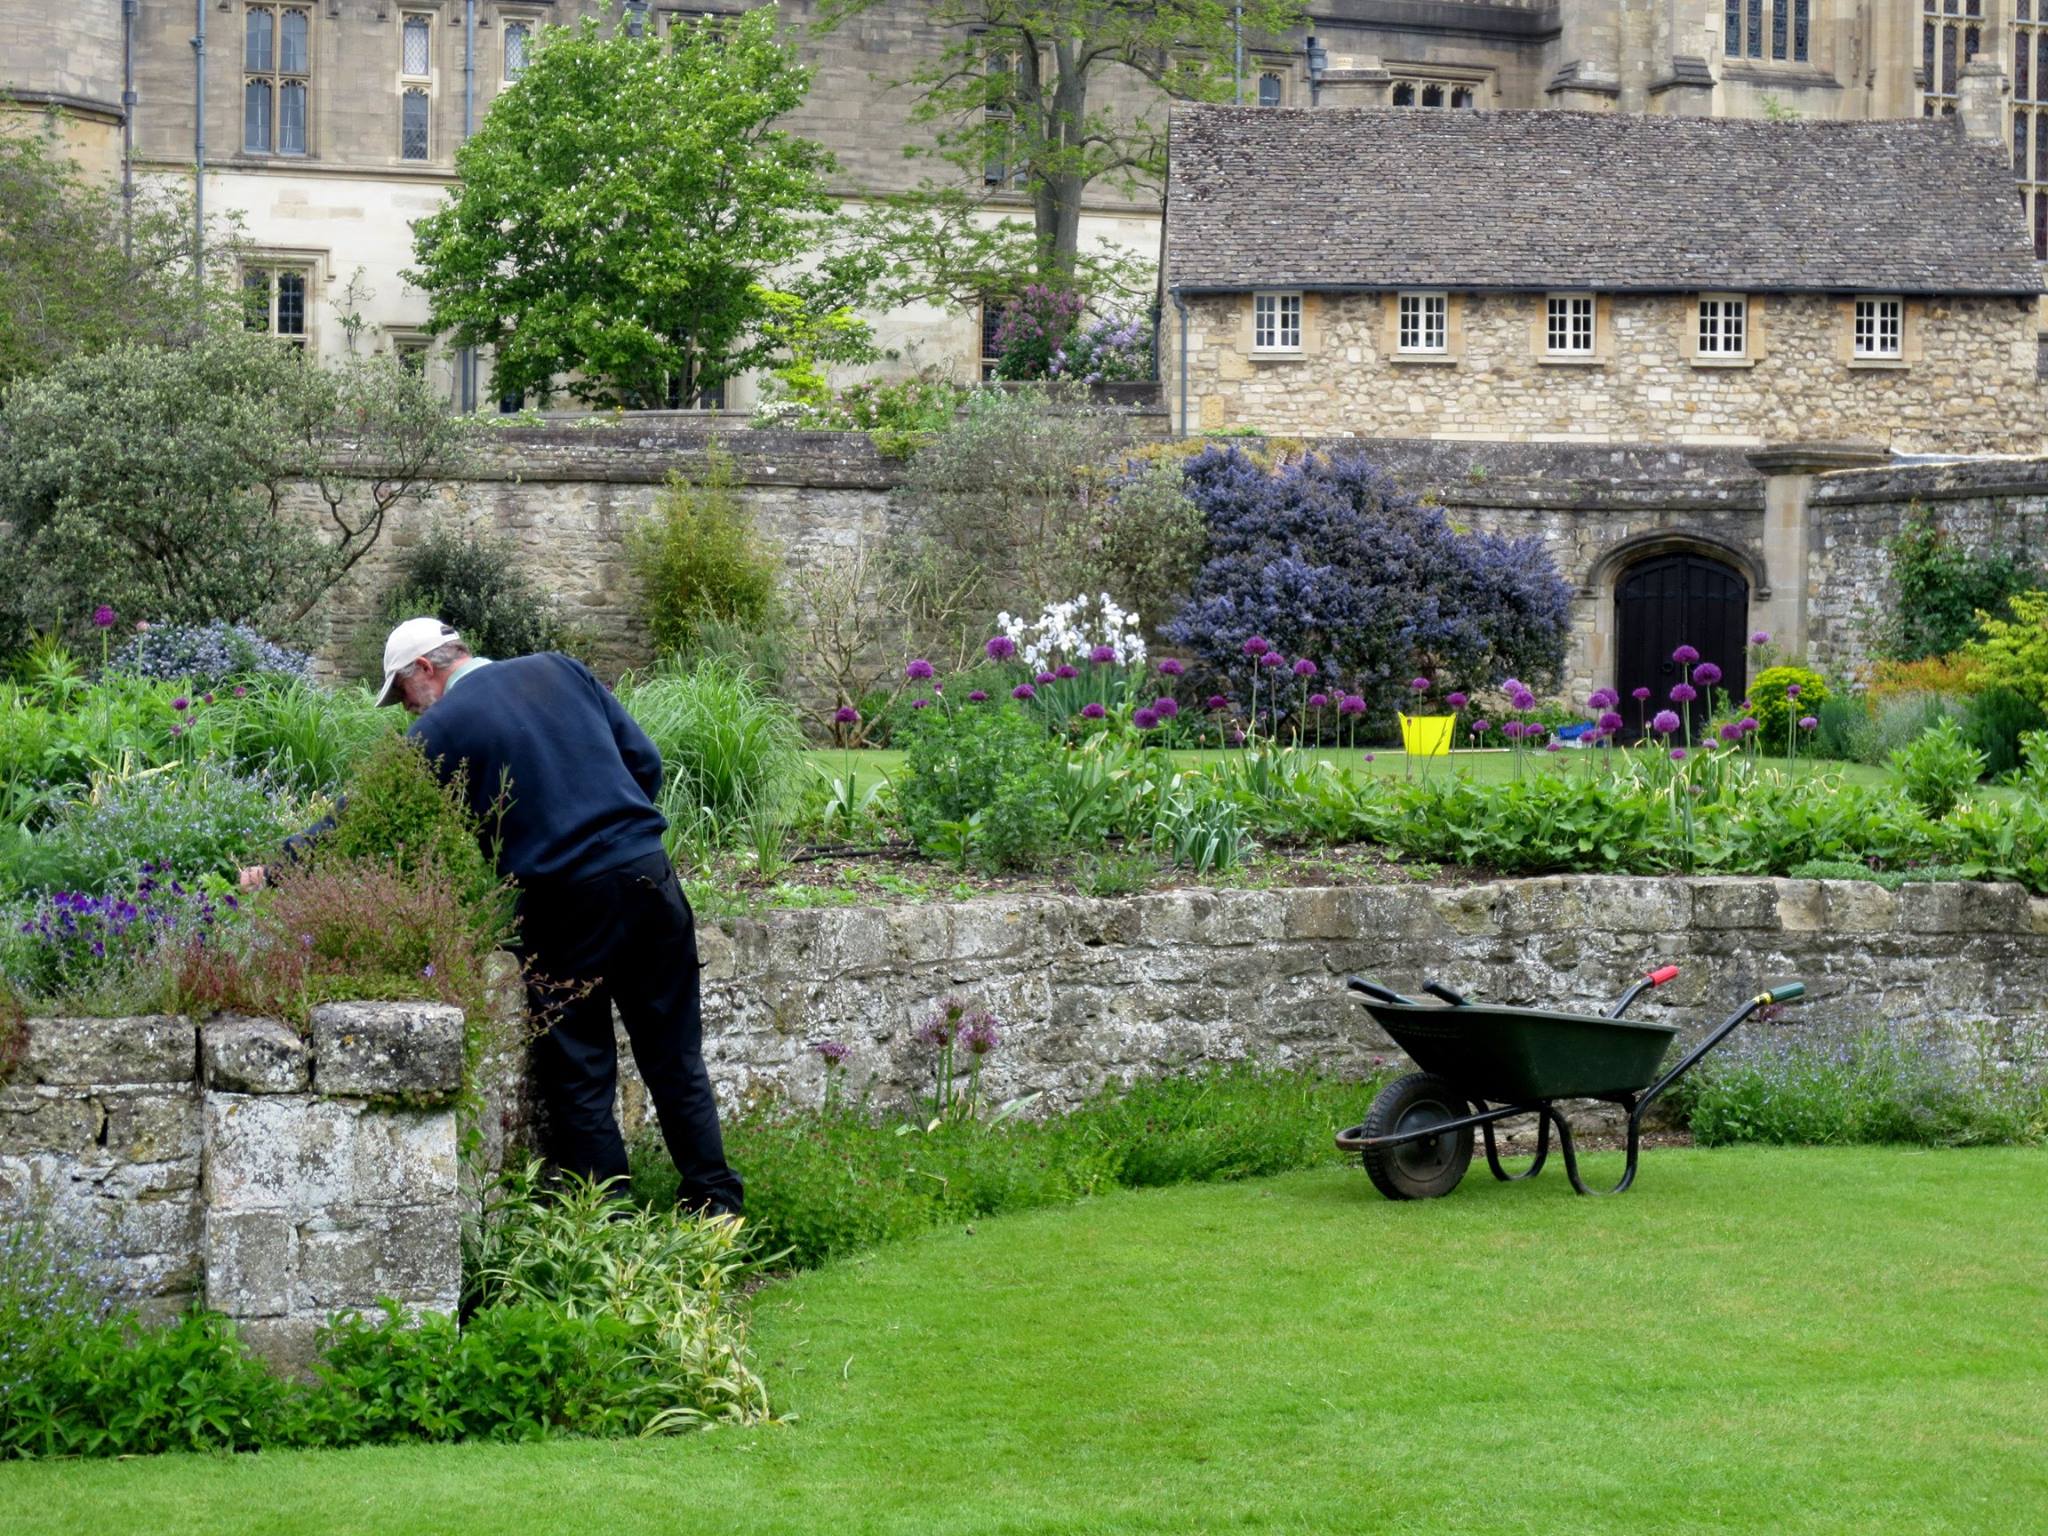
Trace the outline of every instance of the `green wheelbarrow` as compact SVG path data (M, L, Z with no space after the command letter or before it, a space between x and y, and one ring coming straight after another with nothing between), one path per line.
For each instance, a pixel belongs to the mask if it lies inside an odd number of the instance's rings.
M1794 1002L1805 995L1803 983L1790 983L1750 998L1660 1078L1657 1071L1678 1029L1621 1017L1638 996L1677 977L1677 966L1665 966L1636 981L1603 1016L1473 1003L1433 981L1424 988L1440 1001L1424 1003L1354 975L1346 982L1382 1028L1422 1069L1393 1081L1377 1095L1364 1122L1338 1132L1335 1144L1345 1152L1358 1152L1375 1187L1389 1199L1406 1200L1446 1196L1462 1181L1472 1159L1475 1128L1482 1133L1487 1163L1496 1180L1511 1182L1533 1177L1546 1165L1554 1129L1569 1179L1577 1194L1622 1193L1636 1176L1642 1121L1651 1104L1756 1010ZM1595 1099L1619 1104L1627 1113L1626 1170L1612 1190L1596 1191L1582 1181L1569 1124L1556 1105L1564 1099ZM1538 1115L1538 1142L1532 1165L1512 1174L1501 1165L1493 1129L1501 1119L1528 1114Z

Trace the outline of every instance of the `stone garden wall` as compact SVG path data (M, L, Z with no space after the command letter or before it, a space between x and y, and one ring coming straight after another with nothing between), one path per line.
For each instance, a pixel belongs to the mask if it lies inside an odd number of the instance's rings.
M1041 1109L1069 1107L1106 1084L1246 1057L1358 1075L1396 1054L1343 989L1345 973L1362 972L1407 990L1432 977L1485 1000L1596 1010L1654 962L1679 963L1681 979L1640 1006L1644 1016L1678 1022L1689 1039L1765 985L1803 979L1814 998L1789 1024L1988 1022L2005 1055L2037 1058L2048 1046L2048 904L2011 885L1920 885L1889 893L1871 884L1782 880L1565 877L1496 883L1249 891L1185 890L1123 900L1038 896L863 909L790 911L700 928L709 1064L727 1108L762 1097L816 1104L825 1086L818 1041L848 1043L850 1086L884 1106L912 1107L928 1089L930 1053L912 1037L937 999L951 992L1000 1015L1002 1039L984 1079L994 1100L1041 1093ZM464 1027L456 1009L416 1003L318 1007L304 1036L272 1020L33 1019L27 1060L0 1092L0 1204L43 1193L77 1230L110 1236L142 1298L163 1309L204 1297L276 1359L302 1362L321 1319L392 1297L418 1309L452 1309L460 1298L458 1110ZM486 1160L514 1152L529 1130L519 1051L500 1047L480 1082ZM622 1074L621 1117L630 1135L648 1123L645 1095L628 1062Z
M328 1314L369 1308L386 1296L420 1309L450 1310L460 1300L456 1098L463 1084L464 1034L460 1009L426 1004L331 1004L314 1009L306 1036L271 1019L220 1018L199 1026L180 1017L31 1020L28 1057L0 1093L0 1208L47 1196L54 1217L75 1235L109 1239L138 1298L161 1312L198 1299L236 1319L258 1349L285 1363L302 1362Z

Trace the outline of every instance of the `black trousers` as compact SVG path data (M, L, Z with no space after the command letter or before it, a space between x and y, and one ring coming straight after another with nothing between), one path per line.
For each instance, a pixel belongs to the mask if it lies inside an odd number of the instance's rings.
M560 1168L600 1181L627 1176L627 1155L613 1108L618 1068L612 1013L615 1002L681 1181L678 1204L714 1212L743 1210L743 1184L725 1160L716 1102L702 1055L700 971L693 916L666 856L655 854L586 879L531 887L521 892L519 909L528 999L536 1023L549 1026L532 1049L533 1078L546 1120L546 1152Z

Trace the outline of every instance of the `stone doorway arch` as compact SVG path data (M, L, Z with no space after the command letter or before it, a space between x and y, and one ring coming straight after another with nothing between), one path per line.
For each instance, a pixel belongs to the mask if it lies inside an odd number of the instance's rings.
M1678 548L1647 554L1620 570L1614 585L1614 686L1623 698L1622 712L1630 734L1636 733L1640 711L1631 695L1640 686L1651 689L1648 712L1677 707L1669 700L1670 689L1682 680L1683 669L1670 658L1681 644L1694 646L1702 659L1720 665L1728 698L1740 700L1747 689L1746 662L1751 589L1748 578L1732 564L1702 550ZM1692 704L1693 739L1697 740L1706 724L1705 699Z

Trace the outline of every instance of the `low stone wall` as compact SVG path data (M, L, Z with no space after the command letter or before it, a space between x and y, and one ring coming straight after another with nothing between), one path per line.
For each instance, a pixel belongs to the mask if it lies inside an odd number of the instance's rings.
M459 1302L460 1266L456 1098L463 1084L464 1038L461 1010L428 1004L332 1004L314 1009L306 1037L278 1021L222 1017L199 1026L181 1017L30 1020L28 1055L0 1096L0 1211L47 1197L53 1217L69 1232L109 1239L135 1299L160 1314L199 1300L237 1320L256 1348L284 1365L302 1364L328 1315L368 1309L387 1296L416 1309L452 1310Z
M1637 1006L1640 1016L1674 1022L1693 1041L1749 995L1792 979L1807 982L1812 1001L1787 1016L1788 1027L1990 1021L2015 1053L2038 1058L2048 1047L2048 904L2011 885L1912 885L1893 894L1869 883L1729 878L1569 877L1450 886L1418 885L1252 891L1185 890L1118 900L1047 896L873 909L790 911L698 930L705 971L706 1059L727 1104L771 1094L815 1104L825 1081L816 1043L835 1038L850 1046L850 1088L905 1107L929 1090L931 1052L913 1038L937 998L952 992L1001 1016L1003 1038L983 1082L997 1101L1038 1091L1046 1108L1069 1107L1104 1084L1247 1056L1355 1075L1398 1053L1345 993L1343 977L1356 971L1409 991L1431 978L1485 1000L1596 1012L1654 963L1678 963L1682 977ZM647 1121L646 1095L629 1069L622 1072L621 1113L629 1134Z

